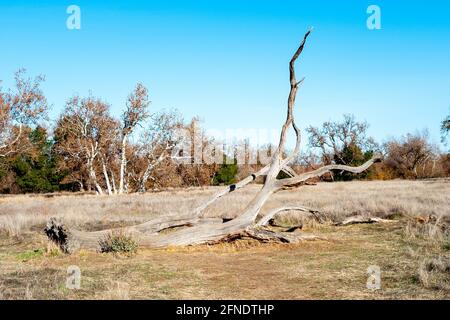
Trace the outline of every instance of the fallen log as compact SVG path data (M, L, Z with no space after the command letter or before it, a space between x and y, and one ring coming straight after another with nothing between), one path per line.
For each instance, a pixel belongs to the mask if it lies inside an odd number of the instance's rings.
M342 165L330 165L310 172L298 174L288 165L299 154L301 139L300 131L295 122L293 113L297 92L304 79L297 81L295 74L295 63L301 54L311 31L310 29L304 36L298 48L289 63L290 81L290 89L287 108L287 116L281 130L278 147L273 154L270 164L241 181L220 191L209 200L189 214L181 216L160 217L134 226L123 228L123 231L131 235L138 241L139 245L158 248L162 247L182 245L191 245L222 242L237 237L251 237L263 242L296 242L306 239L316 239L314 235L304 235L300 233L269 230L261 227L272 219L274 215L287 210L299 210L307 213L319 221L325 219L318 211L299 206L292 208L279 208L264 215L256 222L262 208L272 194L288 186L300 185L310 179L319 177L333 170L339 170L359 173L369 168L372 164L381 160L381 156L376 154L369 161L358 167L354 167ZM213 218L206 218L201 215L205 209L220 198L238 189L246 186L262 174L266 176L264 184L260 190L247 206L242 213L232 220ZM48 238L58 244L64 252L70 253L80 248L93 249L98 250L100 242L115 229L111 229L92 232L81 231L73 229L56 219L51 219L44 230ZM290 128L294 130L296 137L296 143L293 152L284 158L287 135ZM288 172L289 178L278 180L278 176L281 171Z
M376 217L372 217L357 215L359 216L355 216L349 217L347 218L342 221L334 223L335 226L343 226L355 224L361 224L382 223L390 223L397 222L394 220L384 219Z

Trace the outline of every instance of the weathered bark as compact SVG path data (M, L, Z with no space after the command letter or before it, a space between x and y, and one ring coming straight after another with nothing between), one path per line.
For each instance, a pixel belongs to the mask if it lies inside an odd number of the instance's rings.
M302 241L319 240L327 240L326 238L320 237L313 235L308 235L297 232L291 232L275 231L270 229L260 228L249 228L240 233L231 234L220 241L223 242L230 242L235 240L244 239L251 239L256 240L263 243L297 243ZM209 243L214 244L214 241Z
M139 192L145 192L146 190L146 186L145 186L151 174L156 166L166 159L167 155L163 154L161 154L156 160L155 162L149 162L139 183L139 189L138 187Z
M262 226L267 224L270 220L274 219L275 216L281 212L286 211L301 211L302 213L306 213L306 216L310 216L312 217L317 221L321 223L325 221L325 215L316 210L309 208L301 206L297 206L289 207L285 207L277 208L273 210L268 213L255 224L258 226Z
M281 170L291 177L293 177L297 176L297 174L291 167L287 166L286 166Z
M236 184L225 188L216 194L208 201L196 209L189 215L158 218L141 224L125 228L124 231L129 233L136 238L141 246L159 247L213 243L244 237L250 237L261 241L296 242L302 239L312 239L316 237L307 235L277 232L261 226L271 220L276 213L287 210L299 210L306 211L317 219L324 219L317 211L298 206L294 208L281 208L270 212L262 217L259 222L255 223L261 209L272 194L286 186L293 185L311 178L319 176L336 169L358 173L364 171L381 157L377 156L359 167L352 167L337 165L331 165L298 176L288 165L298 154L300 147L300 131L294 120L293 110L298 89L303 80L297 81L295 75L295 62L302 52L307 39L311 31L307 31L299 47L292 58L289 65L290 75L290 91L288 100L287 117L281 131L279 144L273 156L270 164ZM237 189L244 187L262 175L266 176L265 182L261 189L254 198L247 206L242 214L231 220L209 219L202 217L202 212L210 205L222 197ZM99 249L99 241L112 230L105 230L94 232L86 232L69 229L56 220L51 220L46 229L47 235L61 246L66 252L71 252L79 248ZM287 158L283 158L288 129L292 127L297 137L296 145L293 151ZM124 170L126 162L124 149L122 151L121 179L119 193L123 191ZM292 178L276 180L280 171L288 172ZM168 229L175 229L170 232L160 232ZM125 147L126 141L121 146Z
M123 134L121 146L121 160L120 171L119 190L119 194L123 194L124 190L125 178L125 173L127 160L126 159L126 150L127 138L127 134Z
M288 186L297 184L305 181L309 179L322 176L327 173L331 172L333 170L337 170L350 172L355 173L360 173L366 170L375 163L381 161L382 157L380 154L376 153L372 158L362 165L357 167L353 167L344 165L338 165L334 164L332 165L328 165L313 171L298 175L295 177L281 180L277 181L276 186L280 188L284 186Z
M106 182L108 195L112 195L112 190L108 173L104 159L102 157L102 168L105 181Z
M223 189L217 193L210 199L206 202L194 210L194 215L197 216L201 215L202 212L213 203L220 199L222 197L236 190L244 187L250 183L256 180L257 177L261 176L266 175L269 169L268 165L257 172L249 176L237 183L229 186Z
M103 194L103 191L101 187L98 182L94 167L93 166L93 159L89 158L87 164L89 172L90 179L91 181L94 185L97 193L101 195Z
M355 216L349 217L347 218L342 221L335 223L336 226L342 226L356 224L360 224L381 223L391 223L396 221L394 220L384 219L376 217L370 217L358 215L359 216Z

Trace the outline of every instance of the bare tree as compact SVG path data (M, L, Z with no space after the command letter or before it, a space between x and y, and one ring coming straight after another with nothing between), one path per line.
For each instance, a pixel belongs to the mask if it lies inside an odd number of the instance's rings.
M107 153L107 149L113 144L118 130L118 122L109 115L109 105L94 97L82 98L74 96L67 102L63 113L57 124L56 136L60 138L56 141L56 147L60 154L64 156L67 161L79 162L84 163L84 167L87 171L89 179L89 183L93 185L98 194L103 194L103 189L99 181L97 174L97 169L100 160L101 167L105 170L105 157ZM104 170L103 171L107 190L110 194L112 193L109 182L108 176ZM80 166L78 163L74 166Z
M372 138L367 136L367 130L369 126L367 122L357 122L352 114L344 114L344 118L342 122L325 121L320 128L311 126L306 129L309 135L309 145L313 148L320 148L324 164L336 163L341 164L351 164L354 158L346 159L344 151L353 146L355 146L362 150L376 149L376 144Z
M122 124L121 158L120 171L119 194L123 194L126 181L125 182L126 174L125 176L127 162L126 155L126 148L129 135L132 134L136 127L142 124L149 116L148 109L149 104L148 91L142 84L138 83L132 93L128 97L126 105L126 109L122 115Z
M25 69L20 69L15 75L15 91L3 92L0 87L0 157L5 157L18 151L25 145L19 142L23 137L25 127L35 124L46 117L46 113L48 106L47 101L41 89L41 83L45 80L43 76L38 76L34 79L30 78L25 78Z
M156 168L164 161L169 160L171 156L173 148L177 145L179 139L176 135L176 130L183 127L183 121L180 115L176 111L162 112L151 115L152 121L148 128L142 133L137 148L136 154L138 158L144 159L144 166L142 167L135 166L132 170L134 178L137 182L137 188L139 192L145 192L147 182Z
M295 74L294 64L302 52L307 39L311 31L307 31L299 47L292 58L289 65L290 75L290 92L288 100L287 117L282 127L278 147L274 153L270 164L236 184L223 189L204 204L196 209L191 214L180 216L166 216L127 228L126 231L137 237L141 246L163 247L173 245L188 245L226 241L240 237L247 236L264 241L278 241L285 242L298 241L303 236L295 236L289 233L277 232L263 227L276 214L286 211L286 208L280 208L262 216L258 221L258 216L262 207L272 194L286 186L294 185L314 177L320 176L332 170L344 170L356 173L364 171L374 163L380 160L380 155L376 155L370 160L358 167L353 167L337 164L325 166L316 170L289 178L276 180L280 171L288 167L290 162L296 157L300 150L300 131L295 123L293 111L297 92L303 80L297 81ZM262 175L266 176L265 182L261 189L240 215L230 221L214 218L207 218L202 215L203 210L218 199L235 190L244 187ZM71 252L81 247L98 249L100 240L110 233L112 229L94 232L86 232L69 229L53 218L46 227L46 233L49 238L55 241L67 252ZM297 137L296 145L292 153L286 157L283 157L289 127L293 129ZM302 211L317 217L316 212L300 206L292 209ZM159 233L163 230L184 225L188 227L169 232Z
M400 140L393 139L385 144L386 158L385 165L394 171L395 176L408 179L409 178L418 179L416 178L432 177L435 171L436 164L438 160L438 153L434 145L428 142L428 132L425 131L421 134L408 134Z
M336 121L325 121L320 128L311 126L306 129L309 135L309 146L313 149L319 149L323 164L360 165L371 157L374 150L378 149L377 145L371 137L367 137L367 130L369 126L367 122L357 122L352 114L344 114L344 118L342 122ZM336 178L340 180L350 180L354 178L354 175L348 172L331 172L330 175L333 180Z

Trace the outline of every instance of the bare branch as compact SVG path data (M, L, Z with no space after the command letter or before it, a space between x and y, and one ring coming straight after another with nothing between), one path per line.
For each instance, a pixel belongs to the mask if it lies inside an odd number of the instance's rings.
M284 166L281 170L287 174L291 177L296 177L297 175L297 174L292 168L288 166Z
M283 211L294 210L306 212L321 221L320 213L315 210L299 206L278 208L268 213L255 225L255 221L261 209L272 194L284 186L298 183L316 176L320 176L332 170L344 170L356 173L364 171L375 162L380 160L380 156L376 155L373 159L358 167L351 167L343 165L332 165L290 178L281 180L277 180L278 173L283 170L295 175L287 165L290 160L298 154L300 147L300 131L294 121L293 110L298 87L301 82L297 82L295 78L294 64L302 52L311 29L305 35L299 47L290 61L290 77L291 89L289 94L286 120L282 128L278 147L273 156L270 164L236 184L230 186L214 195L211 199L196 209L187 217L161 217L126 229L139 238L140 245L144 246L161 247L183 245L190 245L221 242L242 237L249 237L265 242L296 242L307 239L317 239L312 235L304 235L300 233L276 232L261 226L269 221L278 213ZM242 214L236 218L229 221L219 221L206 219L200 216L204 209L225 195L249 184L261 175L266 175L266 179L262 188L247 206ZM59 244L68 251L78 247L99 248L98 240L111 230L105 230L98 232L85 232L74 230L67 230L64 226L53 221L46 228L47 235L52 239L56 236ZM287 132L291 124L297 136L297 144L292 154L284 160L283 155ZM157 233L158 230L176 227L181 226L190 227L175 230L169 233ZM63 243L59 242L62 238L59 237L61 229L63 236Z
M262 226L267 224L271 220L279 213L285 211L300 211L308 214L314 217L317 221L322 222L324 221L323 217L318 210L313 209L302 206L285 206L283 207L277 208L271 211L262 217L256 224L258 226Z
M297 184L299 183L315 177L319 177L333 170L340 170L355 173L360 173L366 170L376 162L380 162L382 158L381 154L375 154L372 159L371 159L362 165L357 167L348 166L344 165L336 165L336 164L324 166L316 170L299 175L297 177L285 179L277 181L276 186L279 188L285 186Z

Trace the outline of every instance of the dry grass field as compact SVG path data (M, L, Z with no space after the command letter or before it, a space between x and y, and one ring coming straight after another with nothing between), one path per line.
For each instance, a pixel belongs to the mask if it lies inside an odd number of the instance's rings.
M0 198L0 298L9 299L238 299L450 299L450 251L449 230L441 227L450 224L450 180L428 180L424 181L388 181L325 183L278 192L267 203L263 210L269 210L281 205L304 205L319 210L328 215L330 222L322 225L306 221L301 232L318 235L322 239L286 245L264 244L248 241L240 241L212 246L174 247L160 250L140 248L135 255L127 256L81 250L71 255L65 255L47 241L42 231L49 217L59 217L67 224L83 230L94 230L131 225L155 216L189 212L215 192L215 188L182 190L120 196L60 195L51 197L39 196L6 196ZM259 189L254 184L243 190L239 190L220 200L207 210L207 216L234 217ZM392 220L388 223L361 224L346 226L335 226L331 223L352 215L376 216ZM367 267L377 265L381 270L381 289L373 291L366 289ZM81 289L72 290L66 288L67 268L72 264L81 268ZM438 219L428 221L430 215Z

